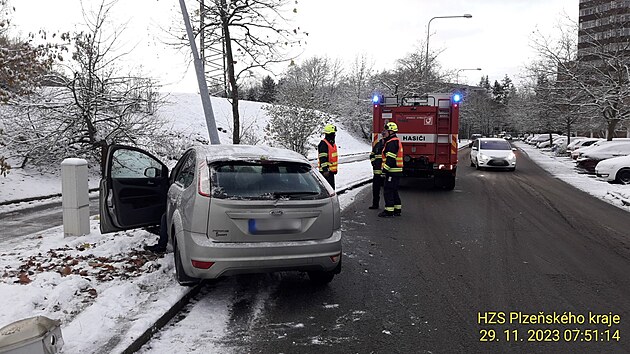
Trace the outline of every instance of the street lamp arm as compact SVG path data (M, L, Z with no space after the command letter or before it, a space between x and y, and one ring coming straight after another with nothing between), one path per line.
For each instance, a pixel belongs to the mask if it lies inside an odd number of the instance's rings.
M430 64L429 55L429 46L430 30L430 26L431 22L435 19L454 18L472 18L472 14L466 14L462 15L442 16L436 16L431 18L428 23L427 28L426 49L426 54L425 61L426 65L425 72L425 77L428 78L429 62Z

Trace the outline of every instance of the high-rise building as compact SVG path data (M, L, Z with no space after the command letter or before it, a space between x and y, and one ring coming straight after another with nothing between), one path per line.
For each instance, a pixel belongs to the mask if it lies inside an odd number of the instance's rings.
M578 58L589 60L601 59L601 55L605 53L623 53L624 56L630 54L630 0L580 0L579 7Z

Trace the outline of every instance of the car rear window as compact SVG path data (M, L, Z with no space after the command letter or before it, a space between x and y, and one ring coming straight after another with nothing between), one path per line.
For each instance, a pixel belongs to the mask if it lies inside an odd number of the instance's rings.
M308 200L325 198L328 194L326 188L314 174L315 172L310 165L297 163L281 162L252 163L248 162L222 162L210 166L212 177L212 194L213 198L230 199L246 199L253 200L276 199Z
M480 148L480 149L487 150L511 150L511 148L510 144L506 141L481 141Z

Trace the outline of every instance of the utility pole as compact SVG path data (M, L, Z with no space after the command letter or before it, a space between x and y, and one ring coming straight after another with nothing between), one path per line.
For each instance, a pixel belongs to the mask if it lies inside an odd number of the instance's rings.
M196 45L194 38L194 35L184 0L180 0L180 6L190 45L193 56L193 60L203 108L206 120L208 132L211 144L220 144L220 142L217 130L210 97L205 77L204 69Z

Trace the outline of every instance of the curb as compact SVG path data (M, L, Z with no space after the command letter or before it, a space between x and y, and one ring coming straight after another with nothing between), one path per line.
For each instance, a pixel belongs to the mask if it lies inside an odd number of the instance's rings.
M130 344L121 354L131 354L136 352L151 339L153 335L159 331L185 307L189 303L192 298L198 294L205 283L203 281L192 288L165 313L151 326Z

